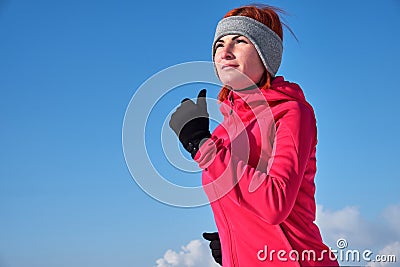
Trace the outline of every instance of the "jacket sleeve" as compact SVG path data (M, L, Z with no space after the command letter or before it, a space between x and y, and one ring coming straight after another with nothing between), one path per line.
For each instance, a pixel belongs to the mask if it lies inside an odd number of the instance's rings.
M208 177L211 177L214 188L221 196L227 193L229 198L240 206L249 210L271 224L278 224L285 220L290 213L295 203L304 174L306 166L313 148L316 144L316 124L313 112L303 104L291 101L287 109L285 109L276 121L275 150L268 162L270 166L269 171L261 171L251 166L231 153L231 147L223 146L223 142L213 135L208 144L204 144L195 158ZM259 185L253 190L254 184Z

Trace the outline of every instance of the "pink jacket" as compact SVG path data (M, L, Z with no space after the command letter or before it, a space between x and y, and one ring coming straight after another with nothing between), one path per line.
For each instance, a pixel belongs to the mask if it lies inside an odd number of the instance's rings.
M285 81L283 77L276 77L268 90L251 89L238 92L230 91L228 99L221 103L220 109L225 119L214 131L211 138L202 145L194 158L203 170L202 175L203 186L211 204L221 241L223 260L223 267L290 266L339 266L336 260L322 240L318 227L314 224L316 207L314 196L315 190L314 178L316 171L316 157L317 133L315 115L312 107L306 100L300 87L296 84Z

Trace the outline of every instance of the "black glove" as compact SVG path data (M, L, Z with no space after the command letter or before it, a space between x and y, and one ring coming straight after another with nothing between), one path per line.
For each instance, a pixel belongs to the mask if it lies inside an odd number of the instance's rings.
M209 138L211 135L209 129L209 115L207 111L206 94L206 89L203 89L199 92L196 103L191 100L187 98L183 99L180 106L176 110L172 115L169 124L170 128L175 132L182 144L185 149L191 154L193 159L199 149L200 141L205 138Z
M205 233L207 232L203 233L203 238L209 241L211 241L209 246L211 250L212 255L215 261L222 266L222 258L221 245L218 232L210 233Z

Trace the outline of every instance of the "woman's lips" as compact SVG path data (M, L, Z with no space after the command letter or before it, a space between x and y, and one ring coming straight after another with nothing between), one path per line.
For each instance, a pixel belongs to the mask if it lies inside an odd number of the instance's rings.
M231 68L236 68L240 65L234 64L224 64L222 67L222 69Z

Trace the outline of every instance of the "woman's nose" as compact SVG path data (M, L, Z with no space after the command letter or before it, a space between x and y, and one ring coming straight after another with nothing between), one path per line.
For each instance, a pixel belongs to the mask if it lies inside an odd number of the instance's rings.
M221 59L227 59L227 60L235 58L234 57L234 53L233 55L232 47L228 45L227 45L223 47L222 47L220 52L222 53L220 55Z

